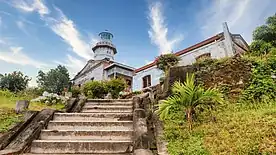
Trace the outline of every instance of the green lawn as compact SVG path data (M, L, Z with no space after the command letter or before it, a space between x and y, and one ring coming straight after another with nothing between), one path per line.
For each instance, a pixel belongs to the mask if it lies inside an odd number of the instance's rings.
M224 106L220 106L217 110L212 112L212 114L204 112L198 116L198 121L194 123L193 130L189 131L185 122L186 121L165 121L165 137L169 143L168 145L168 149L171 155L214 154L212 155L223 154L242 154L276 154L276 103L272 103L270 104L258 104L258 106L246 105L242 105L229 104Z
M17 115L14 111L15 106L16 102L19 98L15 97L10 97L0 96L0 133L7 131L7 130L17 122L21 121L21 115ZM60 110L64 107L64 104L57 104L50 106L48 106L45 104L37 102L31 102L29 106L29 110L35 110L39 111L45 108L50 108Z

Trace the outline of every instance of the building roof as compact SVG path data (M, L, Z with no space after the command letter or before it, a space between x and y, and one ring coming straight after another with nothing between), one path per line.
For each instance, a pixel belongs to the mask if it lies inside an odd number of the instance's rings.
M211 43L215 41L223 38L224 37L223 33L220 33L203 41L198 43L183 50L179 51L175 53L173 53L177 56L179 56L192 51L195 49L196 49ZM156 65L158 59L156 58L153 62L142 67L135 70L135 73L137 73L144 70L152 67Z
M125 69L132 71L133 71L136 69L134 68L121 63L115 62L113 62L113 63L109 65L104 68L105 70L113 67L114 66L118 66Z

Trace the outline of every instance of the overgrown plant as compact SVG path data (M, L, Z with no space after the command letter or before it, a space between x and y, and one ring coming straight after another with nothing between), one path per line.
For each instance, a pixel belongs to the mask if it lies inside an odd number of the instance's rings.
M108 90L108 91L112 96L112 98L117 98L119 97L119 93L124 90L127 86L127 85L124 79L119 78L116 78L112 79L106 82L106 86Z
M170 68L178 64L178 63L180 59L180 58L175 55L176 54L171 53L169 54L160 55L157 59L157 68L161 70L166 74L164 75L167 75Z
M105 82L97 81L92 81L85 83L83 87L82 86L82 90L85 95L86 96L90 98L105 98L103 97L107 94L108 90L106 86L106 83Z
M158 110L157 113L160 117L163 120L168 118L171 113L172 108L173 109L179 109L186 113L186 117L189 124L189 127L191 131L192 129L192 114L198 106L203 105L209 106L213 103L221 103L223 102L223 98L221 93L220 93L216 90L212 88L206 89L206 90L200 85L196 85L195 82L195 78L194 74L187 74L185 83L175 82L172 88L172 90L173 94L165 100L162 100Z

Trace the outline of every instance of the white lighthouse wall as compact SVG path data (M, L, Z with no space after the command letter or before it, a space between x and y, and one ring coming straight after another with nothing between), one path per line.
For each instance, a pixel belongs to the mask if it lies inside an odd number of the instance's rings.
M111 60L114 60L114 53L113 49L106 47L100 47L98 48L94 51L95 55L94 53L95 60L101 60L105 58L107 58Z
M85 82L91 81L92 78L94 78L94 80L103 80L104 76L104 66L101 62L101 64L88 72L79 77L74 81L75 83L75 85L82 84L87 83Z

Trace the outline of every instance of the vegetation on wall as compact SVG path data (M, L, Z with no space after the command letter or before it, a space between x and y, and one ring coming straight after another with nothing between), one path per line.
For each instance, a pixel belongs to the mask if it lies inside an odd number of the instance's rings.
M168 150L171 155L192 154L274 154L276 151L275 139L276 117L276 52L275 48L276 26L276 15L268 18L266 24L256 29L253 34L253 41L250 47L250 51L242 55L218 60L207 59L203 61L199 61L191 66L187 66L187 71L195 73L196 79L196 83L202 85L205 89L218 88L225 98L224 104L218 104L208 109L200 108L194 112L193 123L193 128L191 131L188 126L189 122L183 117L188 114L179 108L173 107L166 113L168 116L164 121L164 135L168 143ZM186 104L181 102L188 102L180 99L178 104ZM173 105L175 99L166 105ZM166 100L174 99L174 94ZM176 98L182 98L186 95L176 96ZM159 108L162 110L162 103ZM180 73L176 69L175 73ZM209 104L207 102L202 104Z
M180 59L180 58L176 56L177 55L170 53L172 54L168 54L160 55L157 59L157 64L156 64L158 69L162 70L165 74L166 76L169 70L169 68L173 67L173 66L177 65Z

